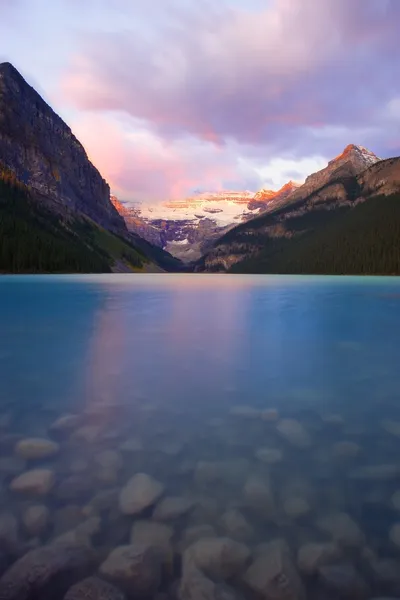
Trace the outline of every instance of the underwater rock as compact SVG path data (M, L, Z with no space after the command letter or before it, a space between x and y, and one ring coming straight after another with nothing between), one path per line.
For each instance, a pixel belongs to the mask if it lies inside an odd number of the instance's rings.
M236 509L230 509L222 515L221 520L221 524L228 536L229 536L240 541L245 541L252 538L254 535L254 529L240 511Z
M211 484L216 482L220 479L222 475L221 470L221 465L219 462L203 461L199 461L196 465L195 469L194 478L196 483L200 485L204 485Z
M201 525L196 525L189 527L185 529L182 535L181 543L181 547L185 549L193 543L203 538L210 538L217 537L216 531L211 525L207 524Z
M148 545L158 550L162 558L163 563L170 572L172 569L174 552L171 541L174 535L174 530L170 527L164 524L154 522L145 520L135 521L132 527L131 534L130 543L136 545Z
M318 574L320 582L330 591L339 594L339 596L351 599L365 598L368 597L368 586L361 576L351 564L341 564L339 565L331 565L323 566L318 569Z
M19 531L18 522L16 518L11 512L5 512L0 514L0 547L9 551L13 551L16 549L18 542L18 535Z
M204 538L199 540L187 548L184 553L183 560L183 567L184 571L194 566L199 569L207 576L224 579L228 579L234 576L244 568L250 555L250 550L246 545L226 537L220 537L218 538Z
M252 508L264 517L267 518L274 518L276 511L274 497L269 479L266 477L261 478L257 475L250 475L247 480L244 487L243 492L244 501L247 506Z
M86 516L92 516L98 513L105 511L109 511L113 509L118 507L119 494L120 492L119 488L113 488L111 489L101 490L94 495L89 501L84 508L83 511Z
M282 461L283 457L282 451L276 448L259 448L255 453L255 457L261 461L267 464L275 464Z
M73 414L66 414L60 416L57 420L52 423L50 427L50 431L59 432L65 432L75 428L79 425L80 421L80 416Z
M50 512L46 505L32 505L27 508L23 515L22 520L25 527L29 534L34 537L39 536L45 531L47 527L49 522Z
M310 446L312 442L310 437L308 433L302 424L298 421L294 419L283 419L278 422L277 426L277 430L286 441L293 446L299 448L306 448Z
M242 595L224 582L218 581L214 581L206 576L198 569L193 566L185 571L178 590L178 600L244 600Z
M44 496L48 494L54 486L55 478L53 470L49 469L34 469L25 472L13 479L10 484L10 488L13 492L29 494L40 496Z
M122 468L123 464L123 460L121 456L117 451L111 450L105 450L93 456L95 463L105 470L113 470L118 471Z
M303 497L299 496L293 496L285 499L283 503L283 510L286 515L291 518L295 519L306 515L311 512L311 506L307 499Z
M58 509L54 513L53 517L54 521L54 534L57 536L74 529L83 521L84 517L82 510L80 506L71 504Z
M90 517L85 521L76 526L75 529L67 531L54 540L53 539L53 544L66 543L73 543L85 545L89 547L92 545L92 537L101 532L102 524L100 517Z
M363 545L365 540L364 535L355 521L346 513L335 513L322 518L317 521L317 528L321 531L328 534L332 537L333 541L340 545L348 547L359 547Z
M194 501L188 498L175 496L169 496L161 500L156 506L153 513L152 518L159 521L174 520L188 513L194 507L195 503Z
M28 552L14 563L3 575L0 580L0 600L27 600L47 597L49 590L55 588L60 598L73 583L85 577L95 566L96 558L92 551L81 545L56 544L39 547Z
M57 487L55 491L55 494L57 498L63 501L76 501L89 494L93 489L93 480L91 474L81 473L70 475L62 480Z
M281 540L276 540L266 544L262 554L258 556L250 566L246 572L243 579L245 584L256 594L261 598L268 600L305 600L305 591L299 575L292 560L289 548L285 542Z
M19 441L16 445L14 451L18 457L27 460L37 460L53 456L59 452L59 444L50 440L42 438L27 438Z
M138 514L148 507L153 505L164 492L164 486L152 477L144 473L138 473L131 478L122 489L119 498L119 505L120 509L123 514L131 515Z
M167 548L169 551L171 540L174 534L174 530L167 525L146 520L140 520L133 523L131 534L131 543L138 545L148 544L163 549Z
M307 575L311 575L316 574L319 567L335 562L340 558L341 554L340 549L335 544L329 543L307 543L300 547L297 556L297 566L301 572Z
M80 441L90 444L95 442L100 438L102 431L102 427L95 425L85 425L74 431L71 436L73 440Z
M64 597L64 600L125 600L125 596L123 592L113 585L95 576L92 576L77 583L70 588Z
M161 555L153 546L145 545L132 544L130 545L120 546L114 549L103 563L99 566L99 572L102 576L133 596L139 596L150 597L157 592L161 582Z

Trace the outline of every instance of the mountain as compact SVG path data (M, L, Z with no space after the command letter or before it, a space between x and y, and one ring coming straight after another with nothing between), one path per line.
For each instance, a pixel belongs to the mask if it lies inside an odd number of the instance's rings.
M298 188L300 187L300 184L294 182L291 180L282 187L282 188L277 191L263 189L256 193L248 205L249 210L253 210L260 209L260 212L263 212L284 200Z
M153 244L166 250L186 263L190 263L197 260L211 248L214 242L225 233L237 225L255 217L288 197L300 185L290 181L277 191L267 190L261 190L255 194L247 191L198 192L193 196L180 200L169 201L158 205L149 205L138 203L133 205L122 202L112 195L111 199L115 207L124 219L129 230L138 234Z
M242 222L259 213L259 209L248 209L248 205L253 197L253 192L222 191L224 192L199 192L190 197L180 200L169 201L156 205L148 205L144 203L137 203L133 205L122 202L114 196L111 197L112 202L124 219L129 230L138 234L153 244L157 245L187 263L194 261L201 257L215 240L238 223Z
M232 229L221 238L196 266L197 271L217 271L276 273L400 273L400 203L400 158L381 160L363 147L350 145L324 169L308 177L305 183L284 199L267 210L260 216Z
M123 219L111 203L109 186L89 160L83 147L73 134L71 130L10 63L0 63L0 190L0 236L8 235L7 243L2 239L0 262L0 271L62 271L155 269L160 271L159 260L148 254L135 244L137 240L132 238ZM37 240L42 250L38 253L33 249L29 258L26 239ZM44 248L61 251L61 255L70 257L64 261L47 256ZM34 255L40 263L35 264Z

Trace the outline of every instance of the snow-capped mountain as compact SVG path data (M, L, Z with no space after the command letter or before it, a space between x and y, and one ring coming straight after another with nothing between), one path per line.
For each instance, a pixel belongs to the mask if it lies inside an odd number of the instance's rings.
M259 207L248 207L254 197L254 193L249 191L223 191L221 192L199 192L187 198L168 201L150 206L144 203L123 203L114 196L111 198L114 205L124 218L129 229L137 233L152 243L160 246L172 254L188 262L198 259L212 242L225 232L236 225L258 215L260 211Z

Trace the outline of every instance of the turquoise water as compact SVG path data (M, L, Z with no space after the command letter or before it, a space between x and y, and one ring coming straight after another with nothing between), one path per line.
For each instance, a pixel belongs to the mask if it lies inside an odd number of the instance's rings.
M167 522L174 532L170 542L179 564L188 529L199 526L212 527L216 536L227 536L247 545L254 559L259 545L277 538L285 538L295 567L309 593L350 594L339 590L321 572L305 573L297 554L304 544L334 542L340 549L332 564L353 566L364 585L357 597L400 593L400 578L394 565L400 562L400 534L394 526L400 522L400 500L393 495L400 489L400 280L396 278L364 278L186 275L3 276L0 280L0 459L0 511L13 514L19 523L18 544L49 542L88 517L87 505L100 491L121 489L131 476L142 471L164 484L164 494L188 498L194 503L190 511ZM37 494L9 490L13 479L29 468L49 468L54 474L53 486L39 499L49 510L49 520L38 536L32 536L23 525L24 512L31 503L38 504ZM136 519L153 520L154 503L135 516L120 516L117 504L101 511L101 526L91 543L108 550L129 541L130 530ZM55 455L15 462L18 441L31 437L51 439L59 445ZM345 513L359 529L359 540L350 544L321 523L339 513ZM245 491L249 476L266 482L274 507L266 514ZM226 526L226 512L234 509L242 515L249 529ZM51 427L65 413L78 416L72 428L60 432ZM114 467L107 467L96 458L106 450L114 451ZM71 505L78 514L73 524L62 524L62 516ZM295 420L302 433L286 432L286 419ZM240 578L234 585L250 598L253 593ZM164 583L168 585L182 576L179 565ZM23 551L11 548L5 560L9 564ZM77 434L77 430L90 426L94 435ZM275 450L275 459L265 459L265 448ZM382 576L379 560L391 565ZM292 507L299 498L303 501L303 510Z

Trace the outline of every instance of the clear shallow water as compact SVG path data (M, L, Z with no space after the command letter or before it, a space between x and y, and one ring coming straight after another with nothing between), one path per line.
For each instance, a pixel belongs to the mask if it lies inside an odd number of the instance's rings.
M102 517L91 543L105 552L129 542L132 525L139 519L152 520L154 501L142 513L123 517L118 506L118 492L133 474L144 471L165 485L164 495L188 498L195 504L185 515L168 520L173 550L179 556L194 535L193 526L212 526L216 536L224 535L247 544L254 558L259 544L284 537L309 594L331 594L335 597L371 597L384 594L400 595L400 532L393 526L400 521L400 499L392 496L400 487L400 279L388 278L283 277L196 275L114 275L110 276L18 276L0 278L0 508L10 521L10 512L17 520L19 550L12 547L4 561L9 565L27 543L47 543L94 515ZM346 584L353 590L340 591L315 568L310 575L297 555L305 543L327 543L333 539L340 550L327 563L353 565L364 582ZM29 468L50 468L56 477L52 489L42 497L9 490L13 479ZM15 462L16 445L22 438L49 438L60 445L54 456ZM48 522L39 535L31 535L23 523L25 510L31 504L44 504L49 510ZM106 489L116 492L105 509L92 508L92 498ZM72 428L55 431L51 425L68 412L78 416ZM164 579L162 590L181 576L179 566ZM338 522L337 513L343 513L352 521ZM245 585L244 594L252 598L251 586ZM233 586L242 589L242 576ZM254 491L254 481L263 488Z

